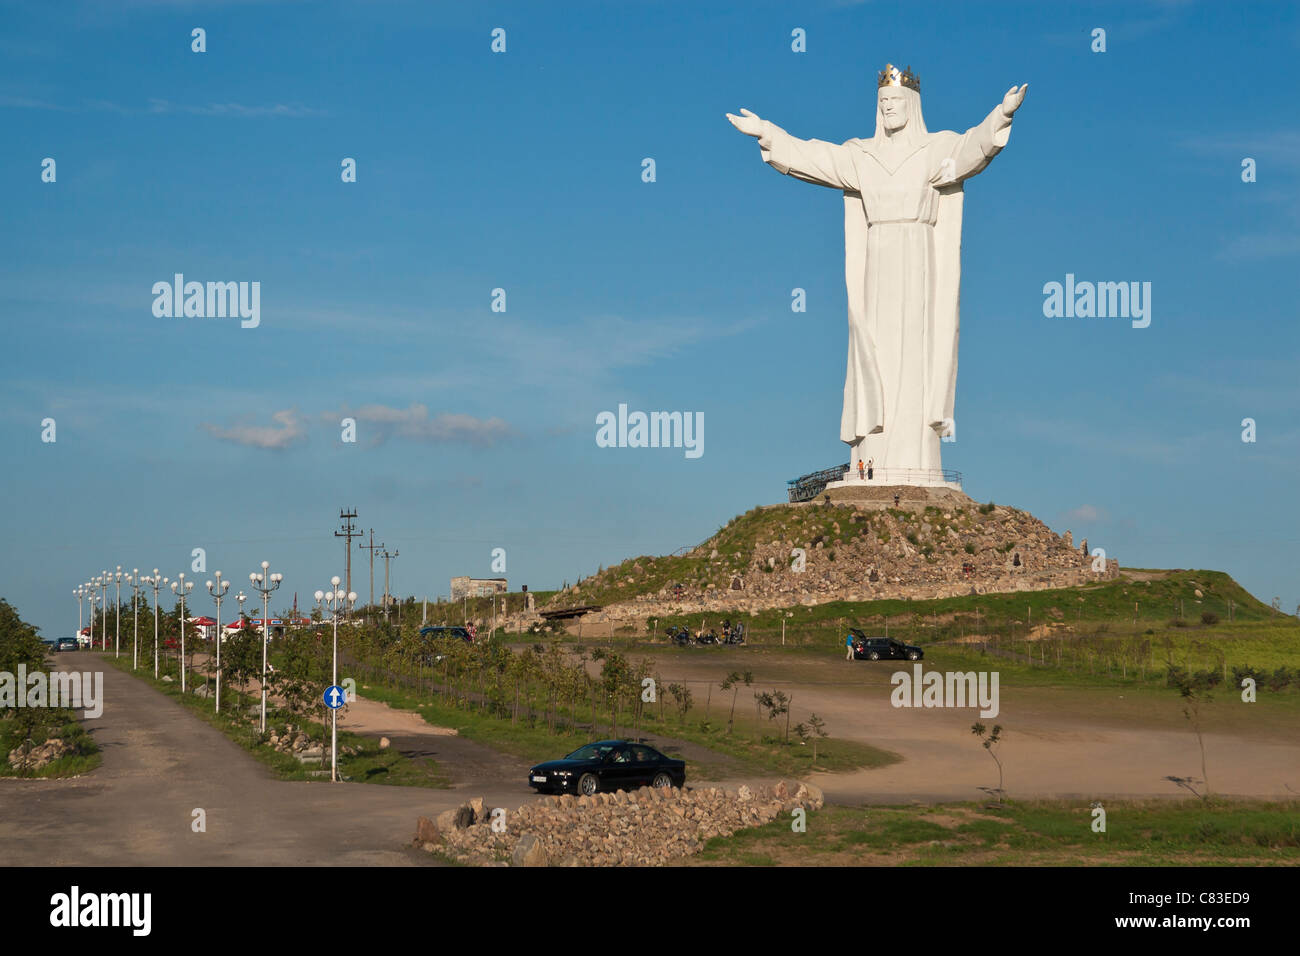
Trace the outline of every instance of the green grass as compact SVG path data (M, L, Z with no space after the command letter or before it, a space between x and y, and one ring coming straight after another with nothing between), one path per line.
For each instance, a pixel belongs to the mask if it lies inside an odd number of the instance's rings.
M973 632L1000 631L1044 624L1075 625L1091 632L1103 626L1117 631L1124 622L1133 629L1135 603L1140 633L1151 627L1162 633L1185 630L1167 627L1181 599L1189 629L1197 633L1230 634L1237 625L1261 621L1300 634L1300 619L1277 613L1244 590L1227 573L1215 571L1170 571L1160 580L1140 581L1122 578L1086 586L1006 593L994 593L925 600L894 599L858 602L835 601L809 606L765 609L752 616L721 610L710 613L709 618L729 617L746 621L751 641L779 637L783 617L786 621L787 641L802 640L806 631L852 624L873 632L882 631L887 618L892 636L941 640ZM699 614L659 618L659 630L670 624L699 624ZM1221 623L1207 628L1199 623L1202 610L1217 613ZM1229 622L1228 601L1234 602L1233 621ZM1204 597L1194 597L1198 588Z
M233 689L223 695L223 713L215 713L212 700L194 696L192 692L182 695L178 683L155 680L149 670L132 671L128 660L104 656L103 660L155 688L223 733L282 780L315 780L328 778L329 763L303 764L295 757L275 750L264 742L256 720L238 719L232 716L237 700ZM448 775L430 758L411 759L392 749L380 750L378 739L340 730L338 735L339 751L338 769L340 776L356 782L447 789L451 785ZM304 725L302 718L267 704L267 727L281 727L287 722ZM329 725L313 724L306 731L314 741L328 743ZM345 754L345 746L357 749L356 755ZM246 697L242 704L247 707L251 699Z
M40 769L31 771L24 775L10 766L7 759L10 751L21 743L17 738L15 722L11 719L0 719L0 777L61 778L76 776L92 771L102 763L102 756L93 738L71 711L58 710L49 713L55 720L54 725L43 728L42 741L57 737L69 743L75 748L74 752L52 761Z
M888 633L891 637L926 648L926 665L988 669L991 663L1021 686L1108 687L1164 687L1169 665L1218 674L1225 692L1236 668L1250 668L1272 676L1282 667L1292 672L1284 686L1269 690L1260 679L1260 697L1300 700L1300 622L1257 602L1222 572L1177 571L1158 581L1120 580L1083 588L972 596L926 601L832 602L816 606L773 609L749 616L717 610L707 617L713 627L725 616L746 621L749 651L783 655L793 661L842 655L845 629L857 625L870 634ZM669 625L700 626L699 615L659 618L654 641L617 635L603 642L612 647L641 645L659 655L699 653L695 648L681 649L665 644L661 635ZM1226 609L1212 626L1195 622L1186 627L1170 627L1168 603L1181 594L1188 609L1208 605L1219 608L1234 600L1236 621L1229 622ZM1195 589L1202 590L1204 605L1193 605ZM1140 612L1134 624L1133 603L1136 594ZM781 619L785 619L785 644L782 640Z
M707 749L711 754L685 757L689 776L725 776L733 773L801 776L816 771L847 771L884 766L900 759L896 754L853 741L829 739L819 742L816 766L812 762L812 747L799 745L793 734L789 745L772 736L772 728L766 726L764 738L758 740L743 712L739 712L733 734L726 734L724 718L704 727L694 708L686 722L642 718L641 732L683 741ZM542 721L532 724L522 718L512 725L510 718L468 711L437 698L370 677L357 688L365 697L419 713L430 724L454 729L463 737L531 761L554 759L589 741L609 736L609 726L599 724L593 729L579 725L576 732L551 734ZM618 736L632 736L633 725L619 723Z
M1089 804L1058 801L1011 802L996 810L968 802L927 807L828 807L808 815L804 834L793 832L789 818L708 842L702 854L685 862L709 865L993 865L1210 865L1300 865L1300 802L1168 800L1105 803L1107 832L1093 832L1093 812Z

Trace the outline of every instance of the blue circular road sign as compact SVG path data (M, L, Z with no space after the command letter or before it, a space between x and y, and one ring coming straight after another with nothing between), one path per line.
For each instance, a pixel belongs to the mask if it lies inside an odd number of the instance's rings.
M337 685L332 685L325 690L323 697L326 704L332 709L337 709L343 706L346 701L346 693L344 689Z

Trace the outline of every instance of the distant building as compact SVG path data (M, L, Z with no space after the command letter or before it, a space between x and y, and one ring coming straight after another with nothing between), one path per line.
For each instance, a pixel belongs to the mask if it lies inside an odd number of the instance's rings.
M506 578L477 579L466 576L452 577L450 583L452 601L469 597L489 597L495 594L505 594L508 590L508 582Z

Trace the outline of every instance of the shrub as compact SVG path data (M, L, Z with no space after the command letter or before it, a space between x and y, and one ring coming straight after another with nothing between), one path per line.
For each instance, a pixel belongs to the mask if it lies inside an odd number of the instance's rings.
M1201 620L1204 625L1211 626L1216 624L1220 621L1218 615L1211 611L1206 610L1201 615Z
M1258 671L1252 666L1247 665L1245 666L1235 666L1231 668L1232 679L1235 687L1240 688L1244 680L1248 678L1255 680L1257 685L1263 682L1265 678L1262 672Z
M968 542L964 545L964 549L967 554L975 554L976 549L973 543Z

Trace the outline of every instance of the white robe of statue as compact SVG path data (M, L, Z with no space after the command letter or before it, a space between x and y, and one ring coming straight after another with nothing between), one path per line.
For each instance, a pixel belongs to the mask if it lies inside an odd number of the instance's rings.
M957 361L961 223L964 180L979 173L1008 141L1012 115L1023 99L1025 87L1014 88L983 122L962 134L949 131L929 133L924 125L919 94L910 88L884 85L878 92L876 136L840 144L796 138L774 124L742 110L743 117L727 116L741 131L757 136L763 160L783 174L844 191L849 344L840 438L851 446L850 475L856 477L857 462L873 460L878 478L893 484L940 484L940 435L954 425L953 412Z

